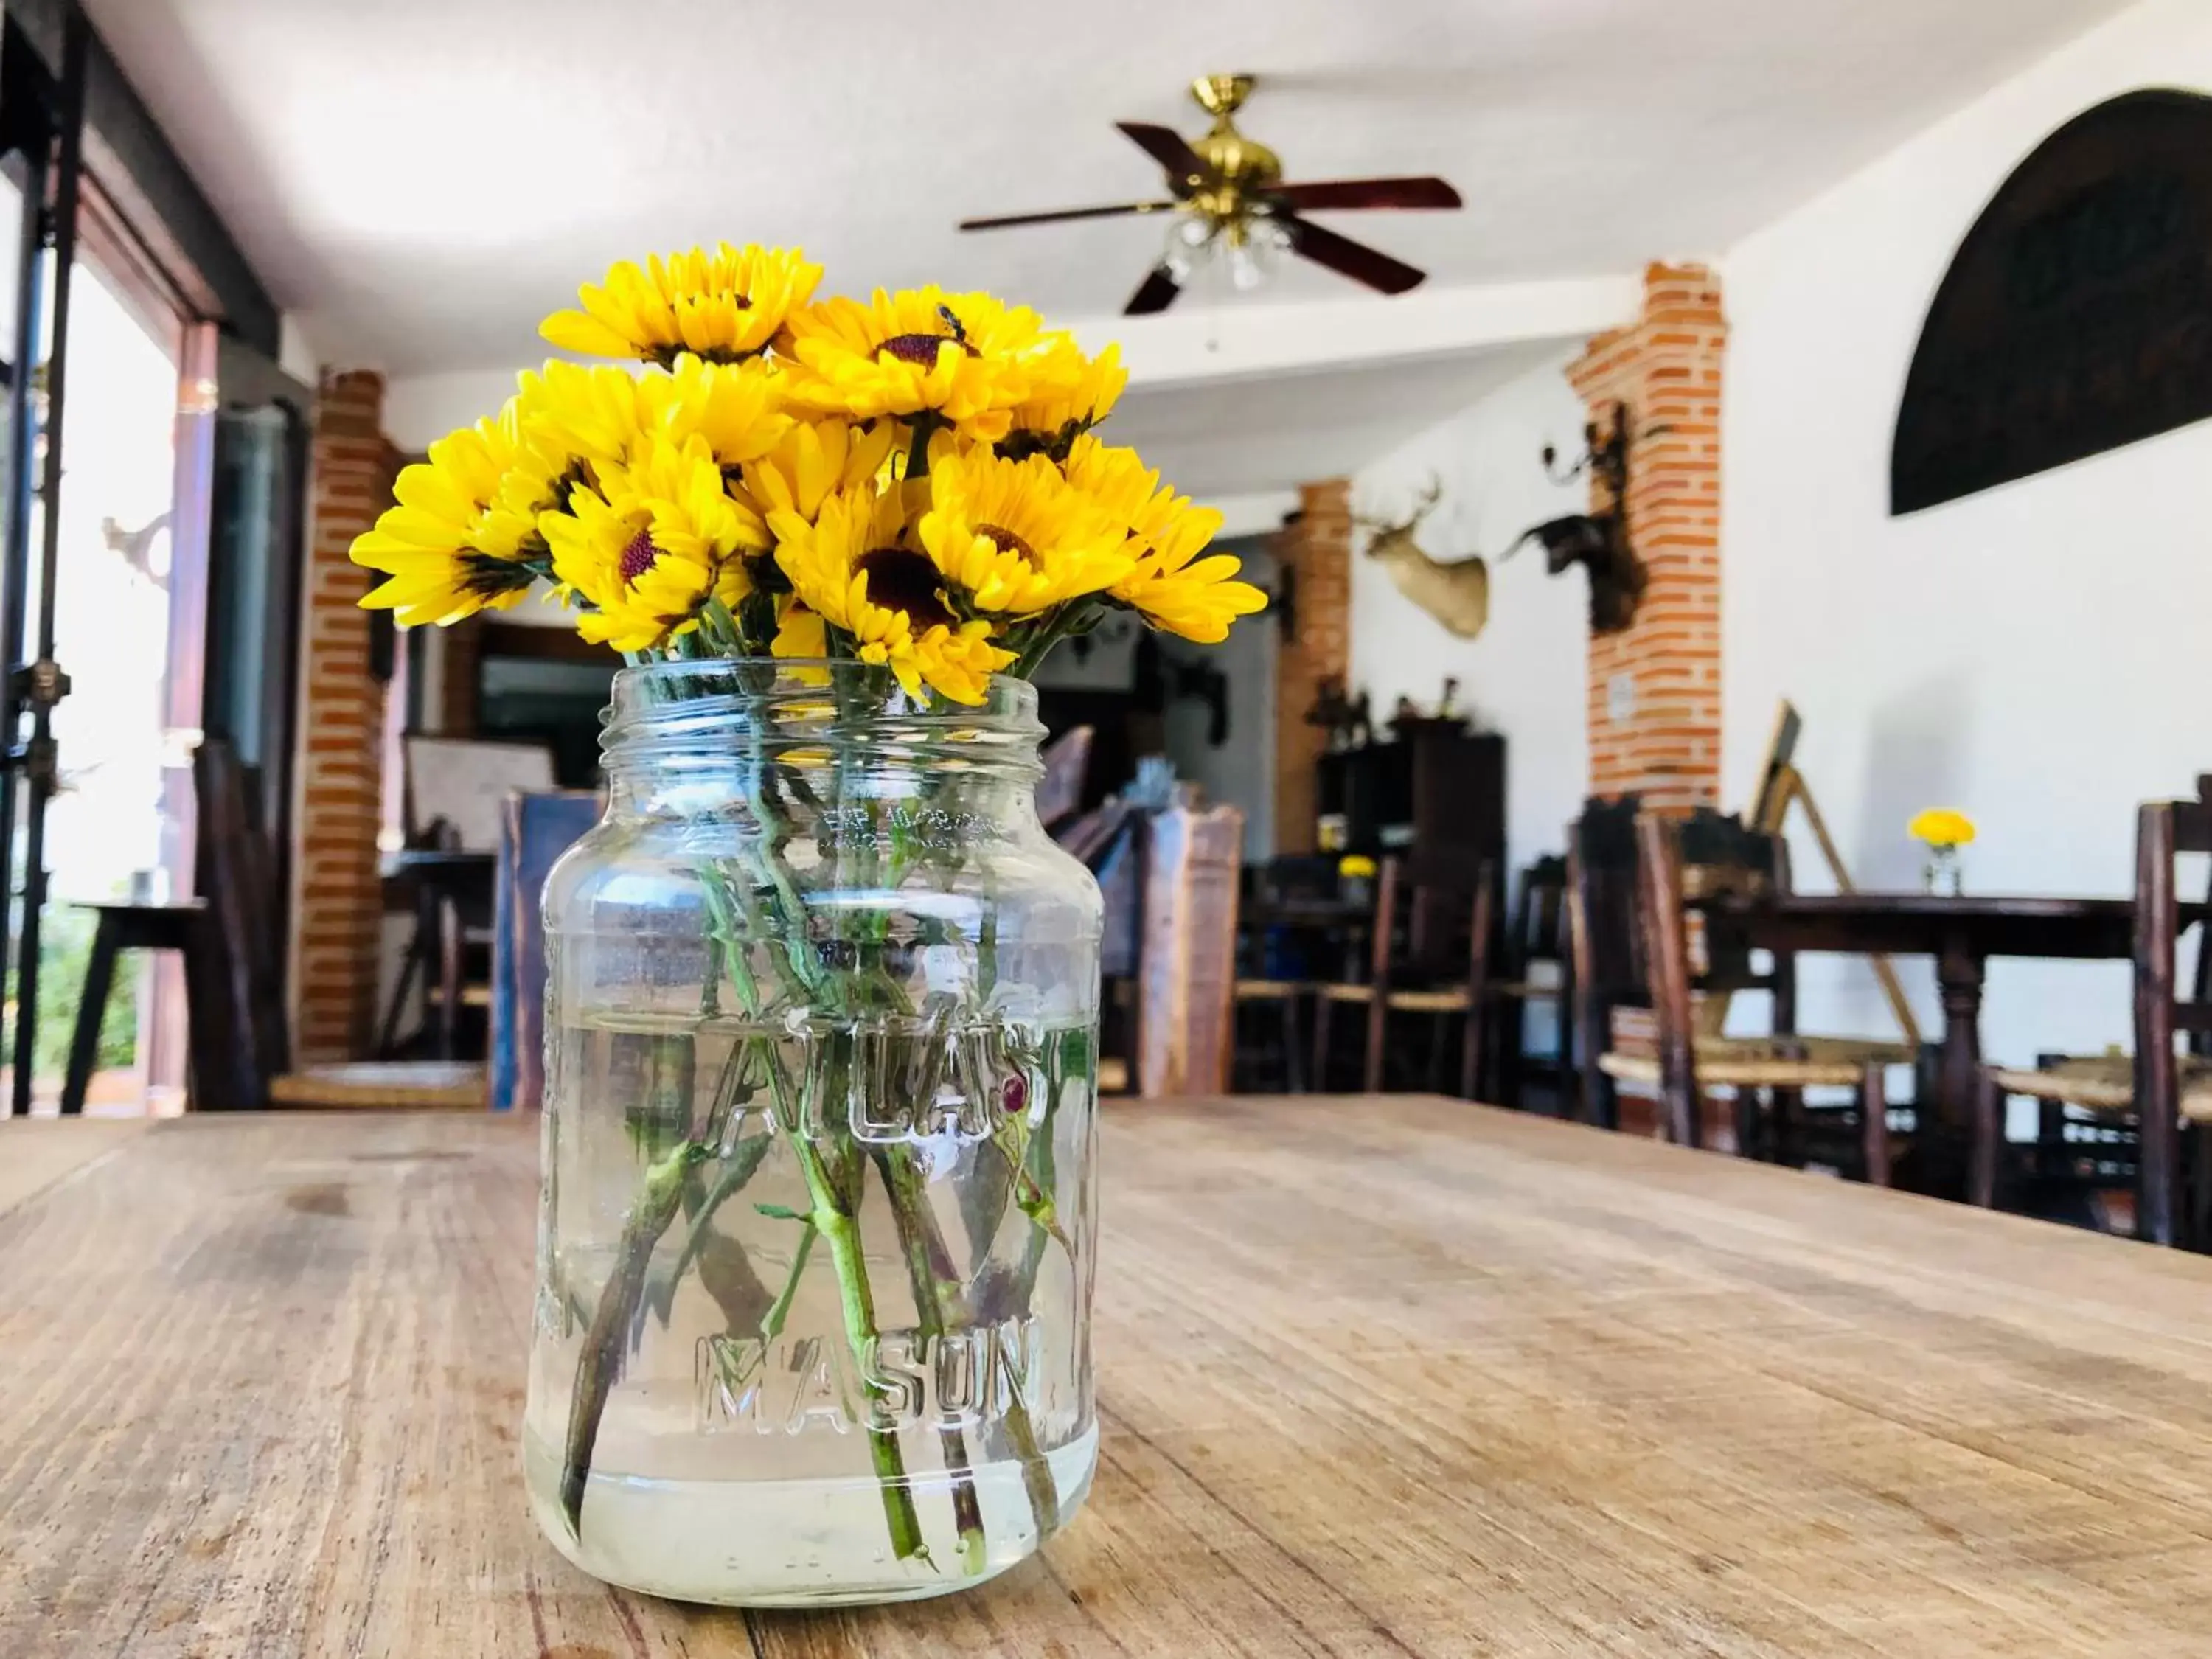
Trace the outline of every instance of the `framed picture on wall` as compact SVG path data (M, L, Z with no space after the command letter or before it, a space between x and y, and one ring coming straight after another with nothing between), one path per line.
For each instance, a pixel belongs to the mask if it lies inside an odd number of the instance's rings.
M442 819L458 836L460 851L492 853L499 848L503 805L511 793L552 790L556 781L552 750L545 744L494 742L410 735L405 740L407 829L410 842L420 843L435 821Z

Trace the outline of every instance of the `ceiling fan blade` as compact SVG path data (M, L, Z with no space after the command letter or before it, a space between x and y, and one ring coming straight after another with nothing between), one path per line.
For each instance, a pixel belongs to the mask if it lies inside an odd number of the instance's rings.
M1211 169L1172 128L1152 124L1116 122L1118 129L1153 158L1166 171L1171 188L1180 197L1212 181L1214 176Z
M1464 206L1459 192L1449 183L1436 177L1402 177L1326 181L1280 185L1269 193L1292 210L1455 210Z
M1399 295L1419 285L1425 278L1425 273L1390 256L1296 216L1285 216L1279 221L1290 234L1291 248L1300 255L1386 294Z
M1175 210L1180 205L1173 201L1146 202L963 220L957 227L962 231L977 231L1047 223Z
M1180 291L1177 279L1162 264L1149 271L1126 306L1124 314L1133 315L1156 313L1165 310L1173 303Z

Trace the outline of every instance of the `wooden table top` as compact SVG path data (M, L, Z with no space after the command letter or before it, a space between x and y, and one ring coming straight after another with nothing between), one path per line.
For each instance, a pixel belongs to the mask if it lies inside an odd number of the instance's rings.
M1097 1340L1103 1457L1090 1506L1039 1558L982 1589L936 1602L805 1617L684 1609L607 1590L567 1565L536 1534L515 1466L537 1180L532 1122L446 1116L212 1117L158 1124L0 1215L0 1654L446 1659L891 1656L2179 1656L2212 1651L2212 1260L1436 1099L1245 1099L1109 1107ZM0 1166L21 1128L0 1121Z
M1972 894L1951 896L1915 890L1774 895L1753 898L1731 895L1700 901L1700 906L1746 921L1760 941L1788 948L1909 955L1937 953L1954 940L1976 955L2086 958L2125 957L2131 954L2135 908L2130 899ZM2185 923L2201 915L2203 906L2185 906Z

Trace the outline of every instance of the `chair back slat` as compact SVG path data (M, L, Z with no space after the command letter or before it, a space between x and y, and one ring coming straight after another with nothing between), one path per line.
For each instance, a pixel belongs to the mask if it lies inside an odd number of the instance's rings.
M2175 863L2185 810L2172 802L2147 802L2139 806L2137 822L2134 955L2135 1097L2139 1118L2139 1235L2158 1243L2172 1243L2179 1206L2179 1062L2174 1050L2176 961L2179 931Z
M255 806L260 791L250 787L246 769L227 738L205 737L193 755L198 825L196 879L200 896L209 907L222 963L227 1054L222 1061L230 1066L227 1103L246 1107L264 1104L270 1079L289 1069L289 1044L282 987L282 946L276 936L278 906L270 878L276 866Z
M1766 990L1774 995L1774 1032L1784 1036L1794 1030L1794 977L1788 953L1772 952L1770 968L1756 968L1748 930L1724 908L1692 908L1721 897L1757 897L1788 890L1788 860L1779 836L1745 825L1739 817L1700 807L1684 817L1644 813L1637 824L1649 985L1657 1031L1662 1104L1671 1137L1681 1145L1698 1146L1702 1129L1695 1044L1700 1033L1716 1034L1725 1019L1728 994L1741 990Z
M1528 963L1539 961L1565 962L1569 945L1566 936L1566 861L1563 855L1553 854L1539 858L1522 872L1509 948L1508 970L1524 975Z
M1638 915L1638 884L1635 827L1640 798L1630 794L1615 802L1592 800L1570 830L1571 915L1571 949L1577 979L1586 994L1641 1000L1646 994L1642 934Z

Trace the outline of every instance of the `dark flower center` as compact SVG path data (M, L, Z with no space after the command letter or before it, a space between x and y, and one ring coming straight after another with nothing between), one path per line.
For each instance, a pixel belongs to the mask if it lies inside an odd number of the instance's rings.
M1040 562L1033 547L1016 532L996 525L984 524L977 527L978 532L990 539L1000 551L1013 551L1034 569Z
M626 585L633 584L652 568L659 552L652 541L648 530L640 530L624 547L619 557L618 571L621 580Z
M528 587L533 580L532 572L523 565L490 556L474 552L462 552L456 560L459 568L459 586L465 591L487 599Z
M968 342L952 336L930 333L908 333L887 337L878 349L903 361L926 368L934 367L941 347L947 343L957 343L970 356L979 355Z
M884 546L861 554L854 567L867 576L867 599L872 604L904 614L918 632L933 625L955 626L956 619L939 594L941 580L936 567L925 555L908 550Z

